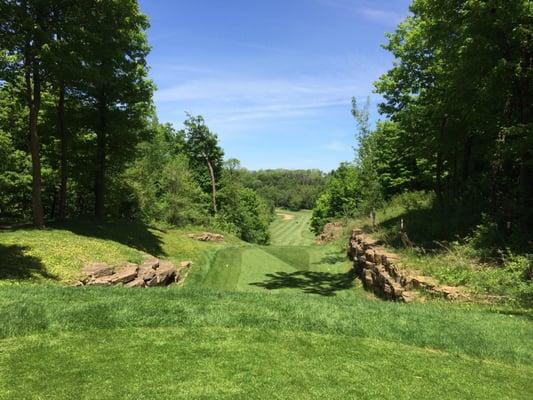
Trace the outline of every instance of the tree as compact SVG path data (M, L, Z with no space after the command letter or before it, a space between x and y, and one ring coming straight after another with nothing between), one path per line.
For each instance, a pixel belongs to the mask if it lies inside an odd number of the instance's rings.
M359 168L359 172L361 187L362 205L363 211L371 213L373 226L375 223L375 210L381 203L383 199L383 190L378 173L378 168L377 147L369 123L369 111L370 99L368 98L364 107L359 107L355 98L352 98L352 114L355 119L358 126L358 134L357 136L358 146L356 150L356 164Z
M332 172L331 176L324 191L317 200L314 208L311 220L311 226L315 233L320 233L326 223L334 219L351 217L355 216L361 208L362 197L361 192L360 172L358 167L352 164L342 162L338 169Z
M84 3L85 18L80 21L86 28L85 45L79 50L82 55L84 68L81 89L85 97L84 101L92 107L95 124L90 124L96 135L96 147L94 165L95 216L102 218L105 214L106 177L108 170L121 169L125 162L125 156L129 156L146 132L147 117L151 114L153 85L148 78L146 60L149 50L145 32L149 25L146 16L141 13L136 0L92 0ZM113 164L108 164L111 159Z
M396 58L395 65L376 82L376 89L385 98L380 110L397 123L404 143L411 143L412 153L419 160L425 160L425 168L430 172L440 208L450 210L455 206L470 208L473 213L488 212L502 228L512 220L526 232L528 226L533 226L533 214L529 205L533 199L533 162L532 149L533 114L530 106L533 102L533 76L531 44L533 13L530 2L526 0L508 2L468 0L457 2L453 0L414 0L411 6L412 15L399 25L385 46Z
M206 188L210 186L212 209L215 215L217 212L217 183L222 171L224 152L218 144L218 138L216 134L212 133L206 125L202 116L193 116L187 113L188 117L184 123L185 127L183 131L186 140L185 149L191 162L191 166L196 173L198 181L205 191L210 191ZM207 171L208 179L206 177L205 171Z
M52 2L33 0L2 0L0 4L0 43L2 43L1 74L0 79L14 85L21 84L24 88L24 97L28 112L27 128L32 165L32 205L34 225L41 229L44 225L44 217L41 190L41 177L40 136L38 126L39 115L41 108L41 100L43 85L46 78L50 48L54 31L54 11Z

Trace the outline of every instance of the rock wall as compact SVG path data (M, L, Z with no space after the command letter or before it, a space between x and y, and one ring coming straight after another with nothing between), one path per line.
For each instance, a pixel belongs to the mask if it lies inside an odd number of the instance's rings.
M379 296L387 299L408 302L412 301L416 294L412 289L421 289L430 294L444 297L450 299L456 299L464 295L458 288L449 286L441 286L430 277L411 274L400 267L398 256L385 250L379 241L373 239L356 228L350 237L348 247L348 256L353 262L353 267L356 274L362 281L364 286Z

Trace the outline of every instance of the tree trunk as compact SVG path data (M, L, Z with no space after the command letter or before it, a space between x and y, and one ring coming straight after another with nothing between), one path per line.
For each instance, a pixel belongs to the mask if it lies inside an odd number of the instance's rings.
M217 211L216 196L216 181L215 177L214 170L208 156L204 152L204 157L206 161L208 168L210 176L212 189L212 205L214 214L217 214L218 210Z
M36 228L44 228L44 214L41 193L41 172L40 149L40 144L38 132L38 116L40 108L41 98L41 87L40 76L35 59L27 61L33 71L27 70L25 76L28 105L29 107L29 135L30 149L32 164L32 200L33 222Z
M58 125L61 141L61 150L60 173L61 176L59 198L59 211L58 215L61 220L65 219L66 213L68 174L68 135L65 122L65 86L63 80L59 84L58 116Z
M95 181L95 216L102 219L105 215L105 179L106 157L106 139L107 121L106 117L107 107L105 96L105 90L103 87L99 100L99 126L97 130L97 143Z
M437 152L436 167L436 191L438 203L441 208L443 205L443 199L442 174L443 164L441 151Z
M462 184L464 185L468 180L470 176L470 169L472 149L473 143L473 139L471 136L467 136L467 137L464 143L463 159L462 178Z

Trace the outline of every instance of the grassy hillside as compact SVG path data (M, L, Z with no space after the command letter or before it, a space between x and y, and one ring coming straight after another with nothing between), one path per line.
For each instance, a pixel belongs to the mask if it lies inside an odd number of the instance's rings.
M127 261L140 263L143 251L158 257L166 258L176 262L187 260L200 261L204 253L218 245L193 240L187 237L187 233L196 231L195 229L163 230L136 223L120 221L101 223L90 221L73 221L63 224L53 224L43 231L29 228L22 228L0 231L0 284L25 281L32 282L64 283L77 278L84 262L104 262L117 265ZM226 235L226 243L242 243L237 239Z
M462 214L454 214L435 207L433 194L418 192L408 192L394 198L383 207L377 211L377 227L373 229L368 218L364 217L352 221L350 228L354 227L363 228L375 237L383 239L388 246L401 255L403 264L424 274L432 276L445 284L466 286L471 293L473 300L532 308L533 304L533 281L526 279L529 270L533 271L533 248L525 249L514 248L503 244L504 240L496 232L491 224L482 224L472 229L474 217L466 212ZM414 245L410 248L405 246L400 239L399 233L402 219L404 226L404 230Z
M130 290L119 288L70 288L48 287L23 288L3 287L0 291L0 398L108 399L125 398L175 399L218 398L360 398L364 399L491 398L528 399L533 391L533 326L529 318L435 304L409 305L372 301L351 297L321 297L294 295L273 296L266 293L222 292L203 289L178 289Z

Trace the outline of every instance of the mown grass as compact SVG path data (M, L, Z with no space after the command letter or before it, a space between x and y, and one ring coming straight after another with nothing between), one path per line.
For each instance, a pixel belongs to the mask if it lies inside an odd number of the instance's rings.
M336 245L315 246L309 226L310 211L288 212L278 209L279 213L289 213L294 219L283 219L279 215L272 228L272 243L304 243L304 245L283 245L257 246L240 244L216 249L206 254L200 264L192 270L185 284L191 286L242 291L294 292L326 296L345 295L361 295L353 289L354 276L349 272L351 268L342 248Z
M129 290L122 288L67 288L41 286L32 288L1 287L0 295L0 398L78 398L89 399L134 398L385 398L407 399L420 398L494 398L527 399L533 392L533 326L531 318L499 314L476 308L453 307L448 304L402 304L373 301L352 297L318 297L287 294L277 296L266 293L228 292L203 289L179 289Z
M232 246L218 249L203 260L200 266L193 268L186 282L186 286L193 287L202 287L241 291L250 291L291 292L319 294L325 296L359 294L355 291L353 283L355 278L349 271L350 265L341 250L333 246L311 247L247 246Z
M9 247L8 242L27 247L12 262L30 272L18 281L36 281L41 285L0 285L0 399L116 399L293 398L364 399L491 398L530 399L533 391L533 314L527 311L512 313L471 305L457 305L436 301L425 304L401 304L367 299L360 288L355 289L342 249L338 243L324 246L252 246L227 235L223 244L196 242L185 236L196 229L164 230L127 223L93 224L86 222L71 223L41 232L22 229L0 233L0 249ZM66 277L68 271L75 271L86 257L96 262L100 253L112 263L122 259L135 259L144 251L176 261L187 259L196 261L184 288L172 287L135 290L123 288L68 287L46 284ZM65 248L80 247L71 257L72 266L65 267L60 256ZM291 227L292 234L282 240L298 242L307 232ZM58 278L42 275L56 270ZM278 234L288 235L280 225Z
M271 234L271 244L275 246L308 246L313 244L314 240L314 236L310 229L310 221L312 212L308 210L304 210L296 212L280 209L276 209L276 219L272 222L270 230ZM284 215L289 215L293 217L292 219L287 219L282 216Z

